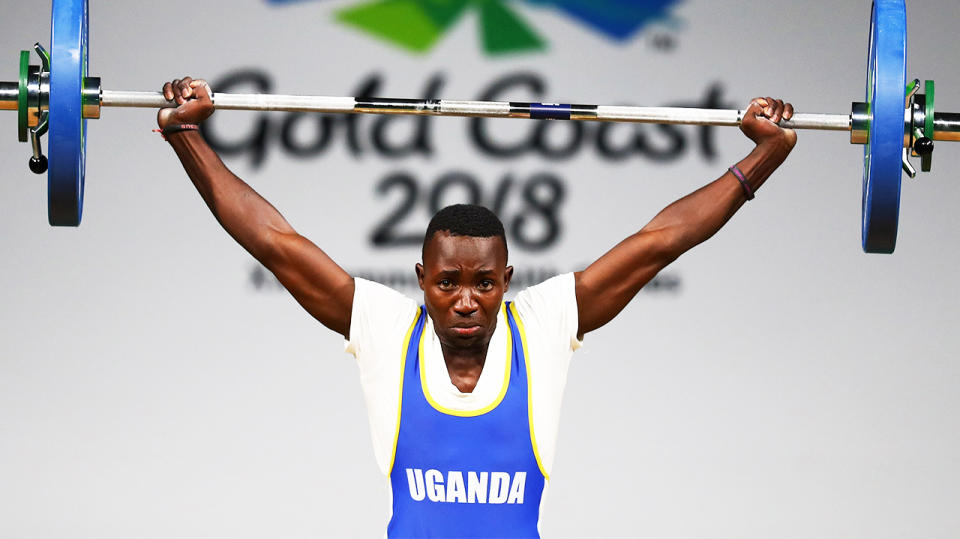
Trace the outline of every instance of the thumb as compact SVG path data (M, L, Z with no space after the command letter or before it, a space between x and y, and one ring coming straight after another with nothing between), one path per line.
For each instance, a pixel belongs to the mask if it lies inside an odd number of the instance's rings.
M753 114L752 118L757 118L766 116L771 105L769 101L763 98L757 98L751 101L750 106L748 110Z
M190 85L194 90L196 97L201 100L208 99L212 100L213 96L213 92L207 81L200 79L192 81Z

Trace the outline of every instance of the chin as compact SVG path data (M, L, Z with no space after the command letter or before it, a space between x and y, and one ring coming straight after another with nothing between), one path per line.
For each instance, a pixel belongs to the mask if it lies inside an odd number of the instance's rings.
M467 348L478 344L487 342L489 339L489 332L485 331L485 330L473 335L465 336L458 334L451 329L445 332L446 334L446 344L456 347L462 347Z

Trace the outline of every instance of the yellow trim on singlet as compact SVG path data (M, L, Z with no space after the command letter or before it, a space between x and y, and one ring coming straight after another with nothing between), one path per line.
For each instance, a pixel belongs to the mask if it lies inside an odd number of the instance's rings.
M416 315L404 339L402 350L399 390L397 419L394 439L392 453L387 472L388 477L392 473L392 469L395 463L396 453L399 437L399 433L402 414L403 386L407 354L411 337L414 330L420 318L422 309L418 306Z
M516 302L510 304L510 307L513 317L520 333L522 346L524 351L524 356L527 378L528 417L530 436L532 447L537 464L540 471L546 480L549 480L549 476L544 467L539 452L534 431L532 385L530 367L530 349L527 343L525 328L516 308Z
M512 334L508 320L506 318L506 305L502 304L501 310L504 316L507 332L506 360L504 379L501 391L493 403L479 410L470 411L456 410L444 407L433 398L428 389L424 364L424 335L426 331L422 332L419 343L420 373L421 385L424 396L433 408L442 413L449 415L460 417L475 417L488 413L497 407L502 401L506 394L510 378L512 359Z

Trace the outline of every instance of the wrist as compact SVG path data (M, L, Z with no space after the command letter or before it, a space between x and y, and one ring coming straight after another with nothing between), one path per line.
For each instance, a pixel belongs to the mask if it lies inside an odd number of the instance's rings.
M790 149L774 140L768 140L757 144L753 151L735 165L744 177L748 190L745 186L745 194L749 191L748 198L760 188L774 171L784 162Z
M765 161L772 161L777 163L777 165L785 161L793 147L786 141L778 137L763 139L758 143L752 153L757 157Z
M199 130L199 125L191 123L169 123L161 130L165 135L178 132L185 131L195 131Z
M166 141L171 141L171 135L180 134L188 132L199 132L199 124L181 123L166 123L162 129L157 130Z
M755 197L754 189L750 184L743 172L740 170L738 165L734 165L728 168L729 172L733 174L740 184L744 195L747 201L753 200Z

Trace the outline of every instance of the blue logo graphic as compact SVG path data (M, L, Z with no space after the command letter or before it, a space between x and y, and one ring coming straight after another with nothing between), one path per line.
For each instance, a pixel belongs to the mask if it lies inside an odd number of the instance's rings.
M525 0L530 3L553 6L611 38L620 41L627 41L649 24L655 22L675 22L669 11L678 4L681 0Z
M489 54L520 52L543 49L545 42L531 26L509 5L519 0L364 0L337 11L337 20L414 52L426 52L459 20L461 15L472 9L478 12L481 35L485 51ZM667 23L673 25L677 22L670 12L682 0L521 0L533 5L556 8L568 16L616 41L626 42L651 23ZM272 4L288 4L313 0L266 0Z

